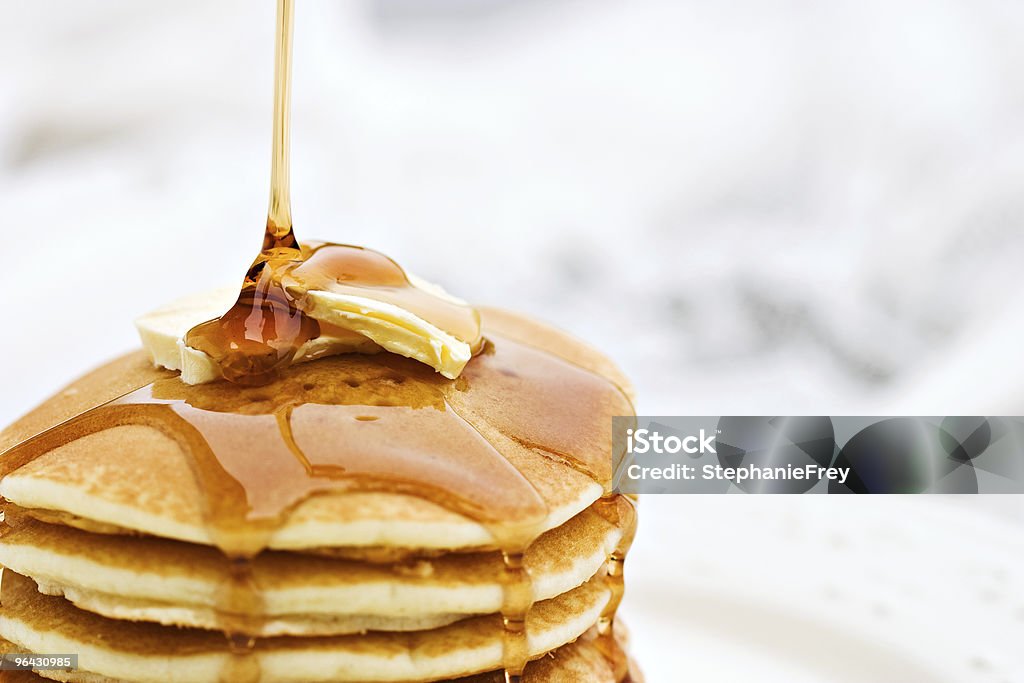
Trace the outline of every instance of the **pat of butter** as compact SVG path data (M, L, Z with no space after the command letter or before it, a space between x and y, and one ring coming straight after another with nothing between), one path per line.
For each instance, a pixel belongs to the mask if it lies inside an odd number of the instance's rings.
M344 353L375 353L383 350L414 359L432 367L444 376L454 380L460 374L472 355L470 346L412 313L392 304L367 298L322 291L306 292L309 308L306 313L321 324L321 336L302 344L293 362L302 362ZM156 365L181 372L181 380L188 384L201 384L217 380L222 374L211 356L185 344L185 336L194 326L222 315L234 302L238 295L237 288L222 288L202 294L183 298L138 318L136 324L142 343ZM436 286L410 276L413 285L458 302Z

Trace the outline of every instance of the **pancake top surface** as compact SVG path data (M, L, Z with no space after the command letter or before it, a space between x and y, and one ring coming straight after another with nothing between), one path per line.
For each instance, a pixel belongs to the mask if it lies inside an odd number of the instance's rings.
M345 545L444 548L518 545L570 518L593 501L610 481L611 454L607 434L611 416L633 413L624 378L604 356L560 332L512 314L484 310L484 327L489 343L458 380L447 380L414 361L388 354L329 358L295 367L273 385L244 388L222 382L189 387L168 372L152 369L141 354L129 355L85 376L0 434L2 495L21 506L51 511L67 522L98 531L107 525L221 547L236 554L249 554L267 546L287 549Z

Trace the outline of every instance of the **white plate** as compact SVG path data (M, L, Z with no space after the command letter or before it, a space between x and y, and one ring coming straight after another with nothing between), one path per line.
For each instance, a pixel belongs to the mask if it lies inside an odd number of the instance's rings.
M646 496L641 503L641 530L627 566L628 591L624 614L633 636L633 651L651 683L766 682L918 683L1016 683L1024 681L1024 527L991 510L1020 511L1024 499L938 496L662 496Z

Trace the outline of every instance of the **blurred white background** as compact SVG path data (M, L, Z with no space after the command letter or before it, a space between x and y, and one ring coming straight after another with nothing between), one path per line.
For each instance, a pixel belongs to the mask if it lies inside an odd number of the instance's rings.
M299 236L368 244L468 299L530 311L583 336L615 357L634 379L646 414L1020 414L1024 409L1024 43L1024 5L1006 0L731 0L300 0L296 12L292 202ZM0 33L0 197L7 254L0 272L4 311L0 424L11 420L75 375L136 344L131 319L149 308L189 291L237 281L259 245L268 183L273 1L4 0ZM1020 499L878 501L650 498L634 559L629 612L650 680L881 681L1024 681L1024 578ZM797 645L805 640L833 654L817 660Z

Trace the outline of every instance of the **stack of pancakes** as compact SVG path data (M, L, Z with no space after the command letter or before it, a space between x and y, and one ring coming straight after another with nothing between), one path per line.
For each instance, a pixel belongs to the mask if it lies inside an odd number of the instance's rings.
M509 611L511 586L526 587L523 682L640 680L624 664L622 629L613 627L618 595L609 556L623 556L633 532L632 501L611 493L610 416L632 410L624 378L602 355L556 331L510 314L485 310L484 327L490 347L453 383L410 361L387 354L331 358L292 368L278 383L249 390L220 383L187 388L169 372L155 369L141 352L123 357L72 384L0 434L0 487L6 519L0 541L0 652L79 654L78 671L39 671L40 675L62 681L503 681L517 635ZM219 459L226 488L211 484L208 467L162 422L122 417L89 418L143 387L167 405L253 416L290 411L295 460L275 461L245 434L246 420L219 422L211 453L247 443L253 460ZM540 501L524 519L492 519L485 509L445 503L462 488L480 485L461 500L493 500L502 513L518 509L503 500L501 480L470 463L450 488L422 479L402 480L403 462L465 447L461 435L443 420L422 419L452 409L507 462ZM300 452L331 441L340 419L353 417L344 427L345 466L329 478ZM272 524L255 514L297 477L323 481L299 499L282 502ZM394 473L359 478L358 458L397 458ZM216 511L239 490L249 515L231 526ZM331 408L320 422L297 419L306 404ZM444 396L443 407L410 401L435 390ZM258 529L259 546L232 544L252 529ZM507 546L511 537L528 540L521 549ZM296 476L286 465L307 466ZM433 445L410 453L411 444Z

